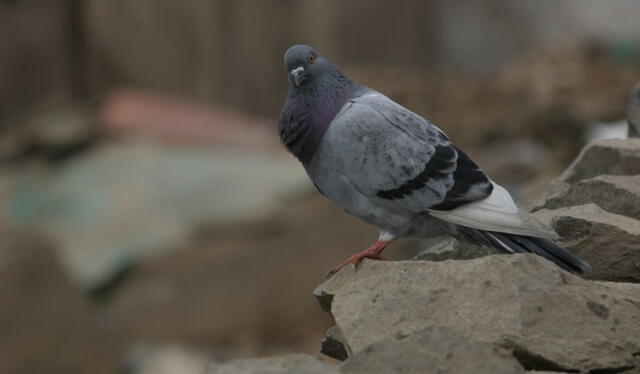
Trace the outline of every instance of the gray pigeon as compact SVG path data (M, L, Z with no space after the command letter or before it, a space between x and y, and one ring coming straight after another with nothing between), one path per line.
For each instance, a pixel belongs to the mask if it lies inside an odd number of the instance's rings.
M588 264L551 240L557 238L557 233L519 211L508 192L489 178L463 151L456 147L438 127L376 91L353 82L308 45L294 45L284 55L285 68L289 75L289 88L279 121L279 135L286 148L300 161L319 192L349 213L377 227L380 233L378 240L367 249L352 256L333 271L338 271L347 264L357 265L363 258L387 260L381 253L391 241L400 236L429 237L446 234L484 245L492 246L509 253L534 253L544 257L573 273L580 273L591 268Z
M627 113L628 129L628 137L640 137L640 81L635 87L630 96L629 100Z

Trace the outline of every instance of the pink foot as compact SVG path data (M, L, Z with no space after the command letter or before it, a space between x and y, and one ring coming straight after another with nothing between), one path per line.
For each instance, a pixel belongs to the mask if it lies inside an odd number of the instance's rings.
M328 278L332 276L338 272L347 265L351 264L355 267L365 258L377 259L378 260L388 261L389 259L381 254L387 246L389 242L385 241L377 241L365 250L349 257L346 261L336 268L330 271L327 275Z

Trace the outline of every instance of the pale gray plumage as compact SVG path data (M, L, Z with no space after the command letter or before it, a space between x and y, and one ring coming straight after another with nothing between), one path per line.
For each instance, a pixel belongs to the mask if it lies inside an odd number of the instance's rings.
M290 75L290 88L279 120L279 131L283 143L302 163L309 176L321 193L349 213L377 227L381 232L379 241L367 250L346 261L355 264L363 257L383 258L380 254L387 243L396 237L406 235L429 236L448 234L494 246L509 252L532 252L547 257L569 271L580 272L590 266L546 238L555 238L555 233L518 211L508 192L490 180L466 154L454 146L438 127L376 91L352 82L309 46L298 45L290 48L285 54L285 67Z

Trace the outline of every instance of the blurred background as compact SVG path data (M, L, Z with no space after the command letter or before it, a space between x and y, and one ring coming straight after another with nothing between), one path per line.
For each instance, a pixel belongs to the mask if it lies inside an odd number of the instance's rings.
M281 54L293 43L311 44L353 79L382 92L440 126L498 182L508 187L525 207L542 196L548 182L564 168L591 137L625 137L624 118L627 95L640 77L640 2L633 0L549 0L495 1L271 0L0 0L0 373L192 373L209 360L297 352L318 353L321 337L331 321L315 302L311 291L324 280L325 272L374 240L377 232L319 197L295 159L282 150L276 135L277 117L288 87ZM417 245L399 240L388 253L394 259L408 258Z

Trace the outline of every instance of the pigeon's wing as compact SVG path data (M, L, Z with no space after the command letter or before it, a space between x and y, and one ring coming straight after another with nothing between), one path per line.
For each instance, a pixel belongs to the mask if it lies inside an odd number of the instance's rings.
M403 210L414 212L426 211L433 216L445 221L477 229L543 237L556 237L555 233L531 218L521 214L507 191L495 183L463 152L452 144L443 132L428 121L378 93L369 93L349 101L335 118L330 131L331 141L335 146L335 157L340 158L343 174L356 189L378 205L394 211Z
M493 188L491 181L469 157L450 142L442 131L428 121L378 93L369 93L349 101L338 114L331 126L330 135L344 167L344 175L354 187L364 195L387 207L419 212L429 209L448 210L489 196Z

